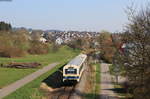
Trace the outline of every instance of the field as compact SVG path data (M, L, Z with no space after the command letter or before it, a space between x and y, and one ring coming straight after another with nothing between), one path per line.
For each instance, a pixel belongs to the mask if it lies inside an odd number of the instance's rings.
M4 99L45 99L44 96L44 92L43 91L39 89L40 85L45 78L46 78L54 72L59 68L65 63L65 62L65 61L61 63L63 64L58 65L50 71L42 75L33 81L27 84L11 94L5 97Z
M42 64L43 65L40 68L44 67L43 66L47 66L49 64L53 62L60 62L60 63L68 60L80 52L78 50L74 51L74 50L66 46L62 46L64 47L61 47L58 51L54 53L55 52L50 52L49 54L41 55L27 55L26 57L18 58L0 58L0 65L1 63L6 64L12 62L38 62ZM4 68L0 68L0 88L1 88L15 81L20 79L25 76L39 69L39 68L36 69L20 69Z

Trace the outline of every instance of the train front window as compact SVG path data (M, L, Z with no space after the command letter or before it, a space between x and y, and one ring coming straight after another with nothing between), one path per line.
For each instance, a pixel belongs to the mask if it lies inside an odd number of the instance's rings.
M65 74L77 74L77 70L75 69L65 69Z

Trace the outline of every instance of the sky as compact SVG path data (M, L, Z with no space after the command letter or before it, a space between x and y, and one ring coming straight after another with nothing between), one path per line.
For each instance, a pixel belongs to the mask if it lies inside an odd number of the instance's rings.
M0 0L0 21L4 21L12 24L13 27L23 27L37 29L49 30L51 29L66 30L91 31L95 31L100 32L98 31L106 30L111 32L115 32L123 30L123 28L127 23L128 22L126 13L125 12L126 7L131 5L133 1L136 6L138 10L141 6L146 4L146 2L150 1L150 0L16 0L8 1Z

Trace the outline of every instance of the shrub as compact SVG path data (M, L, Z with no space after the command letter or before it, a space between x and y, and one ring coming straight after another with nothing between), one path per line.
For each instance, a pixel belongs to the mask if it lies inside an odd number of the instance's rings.
M51 51L53 52L57 52L58 51L60 46L54 43L53 43L51 47Z
M116 51L116 49L113 45L112 38L110 33L105 31L102 31L102 32L99 37L98 40L100 44L101 58L105 61L109 63L112 63L113 57Z
M32 40L32 41L29 39L30 37L27 31L21 30L17 31L0 31L0 57L18 57L23 56L27 53L34 54L45 54L49 52L49 45L47 44L42 43L36 40Z
M46 44L36 41L31 41L30 43L30 47L28 51L28 53L33 54L45 54L49 52L49 46L50 45Z
M11 33L3 32L4 33L0 33L0 56L3 57L17 57L25 55L25 50L24 52L23 45L24 47L22 39L18 39L18 36L13 34L13 36Z
M3 47L5 48L1 49L0 54L1 57L18 57L26 55L24 54L26 53L22 50L18 48L12 47L7 48L9 47L7 47Z

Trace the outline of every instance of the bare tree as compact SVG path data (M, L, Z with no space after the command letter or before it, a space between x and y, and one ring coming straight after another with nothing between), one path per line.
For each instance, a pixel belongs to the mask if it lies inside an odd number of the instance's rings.
M134 99L150 99L150 93L149 95L150 89L150 83L149 85L150 77L150 8L146 7L146 8L139 11L140 12L134 12L136 11L131 9L133 8L130 8L128 9L130 13L127 14L131 14L129 16L129 24L127 24L125 31L125 32L123 35L124 48L124 54L121 54L121 58L117 60L120 61L122 61L126 71L126 75L128 79L128 82L131 84L130 89L132 89L132 92Z

